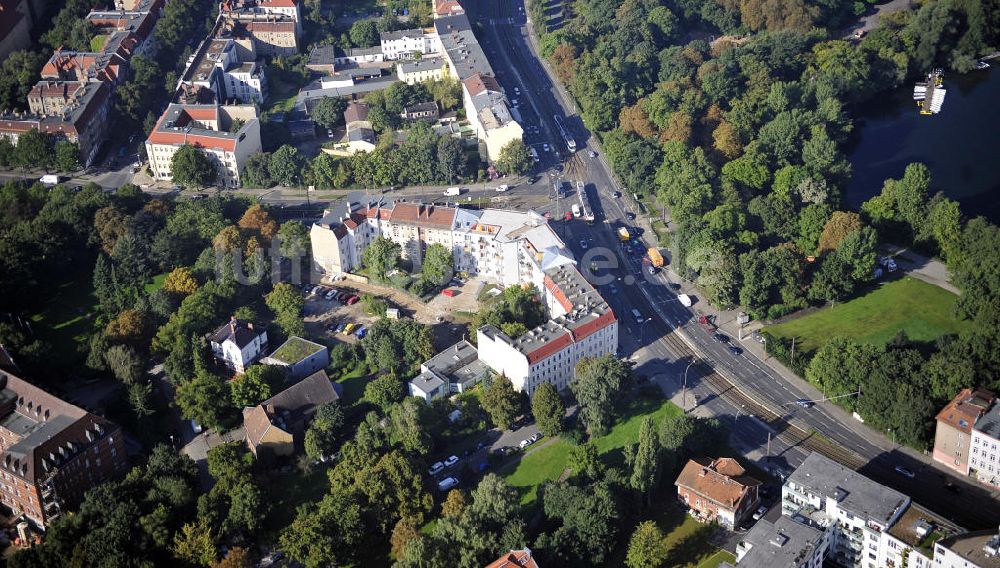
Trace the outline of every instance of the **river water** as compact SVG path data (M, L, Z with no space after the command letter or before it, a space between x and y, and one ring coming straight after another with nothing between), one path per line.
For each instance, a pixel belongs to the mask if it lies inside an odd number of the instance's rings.
M868 198L879 193L886 178L900 178L907 163L922 162L929 167L932 178L931 192L943 191L947 196L958 201L967 216L982 215L1000 225L1000 60L994 60L992 69L960 75L945 75L946 98L941 113L931 116L920 115L912 96L913 82L868 104L856 117L854 134L848 150L854 173L845 193L846 203L854 209Z

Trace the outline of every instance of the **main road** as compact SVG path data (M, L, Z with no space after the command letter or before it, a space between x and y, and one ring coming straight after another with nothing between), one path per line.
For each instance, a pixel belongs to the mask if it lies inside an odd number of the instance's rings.
M622 346L640 356L638 370L661 384L669 393L687 385L685 410L696 408L732 422L734 445L751 454L769 446L769 462L793 469L811 451L821 452L877 481L910 495L915 501L968 528L995 527L1000 515L1000 503L985 489L926 460L914 459L862 425L839 421L825 401L804 409L794 402L809 398L801 388L747 351L735 349L698 323L699 312L681 305L666 270L650 276L638 256L619 244L615 231L618 226L629 226L636 206L618 185L595 140L572 111L574 104L541 62L530 39L522 0L470 0L464 4L496 74L508 94L518 99L521 118L531 128L526 142L565 151L553 119L557 114L570 126L581 151L567 159L567 170L584 182L599 226L559 221L564 239L581 262L580 266L611 303L623 327ZM897 465L916 473L913 479L896 472Z

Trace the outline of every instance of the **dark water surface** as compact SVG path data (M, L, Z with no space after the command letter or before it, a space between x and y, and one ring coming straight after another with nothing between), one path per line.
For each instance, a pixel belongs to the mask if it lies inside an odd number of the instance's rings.
M867 104L856 116L854 137L848 150L854 173L845 195L848 205L855 209L864 201L880 192L885 178L900 178L909 162L923 162L929 167L932 178L932 193L939 191L960 202L963 210L969 216L984 215L995 223L1000 223L1000 60L994 60L992 69L976 71L964 75L946 74L944 84L947 94L942 111L934 116L921 116L912 97L912 82Z

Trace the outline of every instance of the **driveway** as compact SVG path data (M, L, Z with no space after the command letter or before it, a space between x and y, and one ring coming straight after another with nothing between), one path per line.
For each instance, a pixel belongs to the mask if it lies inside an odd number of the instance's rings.
M942 261L921 255L911 250L893 245L889 245L889 250L897 264L898 268L904 272L926 282L947 290L957 295L961 295L961 290L951 283L950 274L946 266Z

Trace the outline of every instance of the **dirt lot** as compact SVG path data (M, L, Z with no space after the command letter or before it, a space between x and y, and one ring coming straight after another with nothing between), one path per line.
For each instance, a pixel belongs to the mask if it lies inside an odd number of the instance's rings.
M410 295L397 289L370 283L366 284L356 282L340 281L332 284L324 282L325 286L333 287L339 291L350 291L359 295L365 293L386 298L392 306L401 309L401 315L409 317L421 323L428 324L438 323L439 319L449 319L454 312L474 312L478 310L477 295L483 284L481 279L471 278L462 286L453 286L448 288L456 291L454 298L439 294L428 303L424 303ZM326 312L330 306L337 307L339 303L317 300ZM347 309L356 310L357 317L370 317L363 313L358 304ZM309 305L313 299L307 300L306 317L309 322ZM355 314L345 313L344 317Z
M367 293L388 299L392 307L399 307L402 317L410 317L419 322L431 326L435 348L444 349L468 335L467 320L453 315L454 311L475 312L477 308L476 295L481 285L480 281L469 281L464 286L454 287L458 292L455 297L439 295L426 305L403 292L391 288L353 282L339 282L335 285L325 285L340 291L345 291L357 294ZM305 302L303 317L308 336L318 339L332 339L355 344L358 340L355 335L339 334L328 330L330 326L352 323L368 326L374 323L378 318L365 313L360 302L348 307L335 300L327 300L319 296L308 296Z

